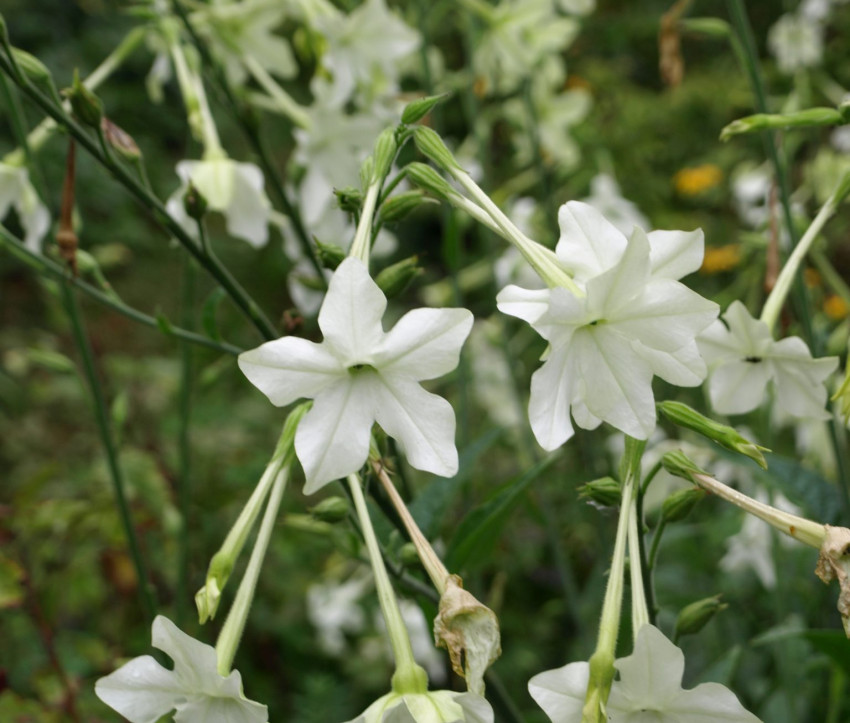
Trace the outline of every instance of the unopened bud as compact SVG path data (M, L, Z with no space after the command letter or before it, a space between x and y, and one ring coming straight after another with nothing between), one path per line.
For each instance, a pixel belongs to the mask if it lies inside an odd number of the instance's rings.
M699 501L700 501L708 494L700 488L695 487L676 491L664 500L661 510L661 520L666 523L681 521L687 517Z
M425 200L425 196L423 192L419 190L413 190L400 193L387 200L381 205L380 212L381 220L386 223L392 223L400 221L421 204Z
M662 460L662 465L667 472L675 476L694 482L693 476L697 474L705 475L707 473L700 468L681 451L677 450L663 455Z
M435 169L425 164L418 162L413 162L405 166L405 174L412 182L426 191L444 200L448 200L451 196L457 193L448 183Z
M768 469L763 453L771 450L754 443L744 437L732 427L715 421L701 414L687 405L673 401L665 401L657 405L660 412L674 423L680 426L690 429L719 444L728 450L742 454L752 459L764 469Z
M24 51L17 48L11 48L12 57L16 65L26 77L29 80L40 90L46 94L58 104L61 104L61 99L55 86L50 72L46 66L36 57Z
M718 38L726 38L731 36L731 27L729 23L719 18L709 17L700 17L696 18L684 18L679 21L679 26L683 31L701 34L706 36Z
M736 120L724 127L721 132L720 141L728 141L732 136L770 129L782 129L796 127L813 127L839 125L846 123L840 110L834 108L818 107L785 114L757 114Z
M579 498L588 500L603 507L615 507L619 505L622 497L622 488L620 482L609 476L607 476L590 481L578 488Z
M411 542L406 543L400 548L399 555L400 560L403 566L408 569L421 567L421 562L415 544Z
M381 182L389 173L398 148L394 128L388 128L380 133L376 141L374 153L374 166L372 178L372 182Z
M208 206L206 199L193 183L190 181L188 186L183 196L183 203L187 216L196 221L200 221L206 213Z
M336 269L342 261L346 258L346 254L344 250L336 244L326 243L321 241L314 237L314 241L316 245L318 259L322 266L332 271Z
M363 202L363 195L360 190L350 186L339 189L334 189L334 194L337 198L337 203L342 210L349 213L355 213L359 212Z
M717 613L727 608L727 604L720 602L720 594L689 604L680 611L675 624L674 640L686 635L697 634Z
M435 106L449 97L450 93L443 93L443 94L417 99L408 104L404 109L401 116L401 122L407 125L412 124L417 122L427 115Z
M347 519L349 512L349 505L347 501L341 497L337 496L332 496L322 500L316 505L308 509L309 513L316 519L323 522L334 524Z
M70 102L74 115L84 124L94 128L101 128L101 123L104 116L103 102L84 85L80 79L78 70L75 68L72 86L63 92Z
M445 170L453 170L461 168L439 135L433 130L424 126L417 126L414 132L414 141L418 149L426 156L439 166Z
M121 156L126 160L132 162L138 160L142 155L138 146L132 137L121 128L105 116L101 120L101 129L108 144Z
M392 298L403 292L415 278L423 273L423 269L418 264L418 256L414 255L385 268L380 271L375 278L375 282L387 298Z

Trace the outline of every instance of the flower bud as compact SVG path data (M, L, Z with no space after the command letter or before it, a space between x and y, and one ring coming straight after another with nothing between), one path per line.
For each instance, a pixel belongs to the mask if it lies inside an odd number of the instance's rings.
M332 271L336 269L339 265L346 257L346 253L342 248L335 244L325 243L313 238L316 244L318 259L323 267Z
M316 519L322 522L333 524L340 522L348 518L349 510L349 505L347 501L341 497L337 496L333 496L324 499L314 506L308 509L309 513Z
M374 166L372 178L372 182L381 182L389 173L398 149L394 128L388 128L380 133L376 141L374 153Z
M188 217L196 221L200 221L206 213L208 206L207 202L205 198L194 184L190 181L183 196L183 202L184 208Z
M342 210L349 213L355 213L359 212L363 202L363 195L360 190L350 186L340 189L334 189L334 193L337 198L337 203Z
M448 577L446 590L441 596L438 614L434 622L435 644L448 650L454 672L466 678L468 691L482 695L484 691L483 677L486 669L501 655L499 623L495 613L462 588L462 580L454 574Z
M681 521L687 517L699 501L703 499L707 493L700 488L696 487L676 491L665 499L662 505L661 512L661 520L666 523Z
M461 168L439 135L432 129L422 126L417 126L413 135L415 144L421 153L426 156L439 166L445 170Z
M55 86L50 72L46 66L36 57L24 51L17 48L11 48L12 56L15 64L36 87L47 95L58 104L61 104L61 99Z
M770 129L781 129L795 127L811 127L840 125L846 122L840 110L834 108L818 107L785 114L756 114L735 120L723 128L720 135L720 141L728 141L732 136Z
M622 488L620 482L610 476L606 476L591 481L579 487L578 491L580 499L586 499L593 503L605 507L615 507L619 505L622 497Z
M400 193L387 200L381 205L380 214L381 220L386 223L393 223L401 220L422 203L425 199L424 193L419 190L413 190Z
M706 474L706 472L700 468L681 451L679 450L664 454L661 461L664 468L667 472L675 476L694 482L693 475L698 474Z
M404 167L406 176L414 183L426 191L444 200L447 200L456 193L444 178L443 178L431 167L425 164L417 162L413 162Z
M727 608L728 604L720 602L720 594L689 604L680 611L675 624L674 635L674 641L685 635L690 635L698 633L717 613Z
M423 269L418 264L418 256L414 255L385 268L380 271L375 278L375 282L388 299L392 298L403 292L415 278L423 273Z
M435 106L448 98L450 93L444 93L442 94L418 99L409 103L404 109L401 116L401 122L406 125L409 125L417 122L427 115Z
M82 123L91 127L100 129L104 113L102 101L81 82L78 70L75 68L72 86L63 92L70 102L73 113Z
M733 427L719 423L701 414L687 405L673 401L666 401L658 404L658 409L675 424L690 429L719 444L728 450L742 454L754 460L762 469L767 469L767 464L762 453L771 451L748 440L738 432Z
M730 37L732 33L729 23L719 18L709 17L700 17L696 18L686 18L680 19L679 24L681 31L696 33L707 36L721 39Z
M121 128L105 116L104 116L101 122L101 129L108 144L121 156L126 160L132 162L137 161L142 155L138 146L132 137Z
M418 552L414 543L408 542L401 546L399 553L399 557L402 564L405 568L417 568L421 567L421 563Z

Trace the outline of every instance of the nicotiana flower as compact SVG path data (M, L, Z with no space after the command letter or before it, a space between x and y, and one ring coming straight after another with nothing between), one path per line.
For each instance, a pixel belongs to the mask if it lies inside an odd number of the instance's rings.
M181 185L169 199L167 205L168 212L191 232L195 231L193 222L188 219L183 204L183 197L190 182L203 195L209 210L219 212L225 216L227 231L232 235L243 239L256 248L264 246L268 239L268 222L272 205L264 192L264 178L261 170L254 164L237 162L227 157L214 155L201 161L182 161L177 164L177 173L181 180Z
M497 297L499 310L527 321L551 344L545 363L532 377L529 417L536 439L547 450L555 449L573 435L570 413L581 428L594 429L604 420L632 437L647 439L655 427L656 416L651 383L654 374L680 387L700 385L707 371L696 345L695 337L717 317L717 307L676 280L700 267L703 254L703 232L655 231L648 234L636 226L629 240L590 205L571 201L560 209L561 238L555 251L562 265L572 273L582 297L563 287L532 291L509 285Z
M24 243L29 250L37 252L41 252L41 241L49 229L50 223L50 217L47 208L40 200L29 178L28 170L24 167L0 161L0 220L4 219L13 206L25 233Z
M367 460L372 423L377 422L387 434L397 439L413 467L447 477L457 472L458 458L454 442L455 422L453 410L447 401L424 390L419 382L445 375L458 364L460 349L473 324L472 314L466 309L417 309L406 313L388 333L380 325L388 302L360 260L350 257L340 264L333 276L317 320L325 339L320 345L302 338L287 337L266 343L239 356L239 365L245 376L279 407L301 398L314 398L314 405L298 426L294 445L306 475L305 493L310 494L326 483L358 470Z
M590 181L590 195L581 200L597 209L602 215L622 233L629 236L635 227L646 228L649 224L648 220L635 204L623 196L619 185L613 176L605 173L599 173Z
M768 383L772 382L777 404L787 413L796 417L827 419L829 415L825 408L827 396L825 380L838 366L837 356L814 359L804 341L797 336L774 341L767 323L753 318L741 301L734 301L723 315L724 324L718 320L702 333L698 340L699 348L709 365L708 391L713 409L724 414L742 414L757 408L765 399Z
M791 75L798 70L819 65L823 54L823 26L817 21L800 13L789 13L781 17L768 31L768 46L775 57L780 70Z
M632 655L617 660L614 665L619 670L619 679L613 682L607 706L608 722L615 723L711 723L718 721L745 723L759 723L759 718L745 710L732 691L717 683L704 683L690 690L681 688L685 662L683 652L653 626L648 624L640 628ZM530 694L554 723L579 723L582 719L582 711L589 679L589 663L575 662L561 668L544 672L533 677L528 684Z
M160 615L155 618L152 628L152 645L167 654L174 662L174 670L165 669L151 656L141 656L133 659L111 674L98 680L94 688L98 697L132 723L155 723L163 716L174 710L176 723L266 723L268 719L267 707L244 697L240 672L233 670L225 678L218 673L216 652L213 647L200 642L182 632L168 619Z
M462 693L447 691L430 691L422 693L401 694L392 692L377 700L359 716L347 723L493 723L494 717L492 709L485 699L472 693Z

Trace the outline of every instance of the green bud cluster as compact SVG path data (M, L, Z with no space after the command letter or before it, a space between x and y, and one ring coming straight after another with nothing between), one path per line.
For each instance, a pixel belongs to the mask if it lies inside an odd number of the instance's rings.
M96 129L100 129L104 114L104 108L101 99L89 90L81 81L78 69L75 69L72 86L62 92L70 102L73 113L82 123Z
M590 481L578 488L579 499L585 499L604 507L615 507L620 504L622 493L622 487L619 481L609 476L607 476Z
M728 604L720 602L720 594L689 604L680 611L675 624L674 633L674 639L678 639L684 635L691 635L697 633L718 613L727 608Z
M375 278L375 282L387 298L392 298L402 293L415 278L423 273L423 269L418 264L418 256L414 255L380 270Z
M707 494L704 490L696 487L677 491L666 498L662 504L661 515L661 520L666 523L681 521L689 515L699 501L701 501Z
M333 524L343 521L348 517L350 508L349 504L344 498L337 496L332 496L322 500L314 506L310 507L308 511L314 518L322 522Z
M403 124L409 125L417 122L427 115L435 106L449 97L450 93L439 94L441 95L430 96L415 100L408 104L404 109L402 113L401 120Z

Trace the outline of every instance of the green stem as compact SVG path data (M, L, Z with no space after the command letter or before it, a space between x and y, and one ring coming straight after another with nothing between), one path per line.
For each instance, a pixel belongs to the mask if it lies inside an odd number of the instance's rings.
M654 532L648 559L648 564L650 571L654 571L658 553L660 546L660 542L667 522L662 518L659 522Z
M650 623L650 617L643 575L642 545L637 512L636 499L631 506L629 519L628 540L630 567L630 577L632 600L632 626L633 636L637 636L638 631L646 624Z
M368 187L361 214L350 250L348 255L361 260L368 269L371 246L371 230L377 201L382 183L382 178L371 183Z
M65 267L42 255L29 250L22 242L0 225L0 247L37 272L73 286L105 306L135 321L185 341L236 356L242 352L242 348L223 342L219 342L201 334L168 324L164 327L162 320L146 314L124 303L112 294L104 292L77 277L71 277Z
M248 70L275 103L277 108L297 126L303 129L308 129L311 125L311 119L307 113L274 79L253 56L245 55L242 60Z
M74 339L80 356L85 377L91 394L96 423L104 450L122 525L127 541L132 561L138 581L140 599L146 615L152 621L156 613L156 606L148 575L141 553L126 494L124 479L109 420L105 396L96 371L92 351L84 327L82 318L74 294L66 283L60 284L63 302L70 320Z

